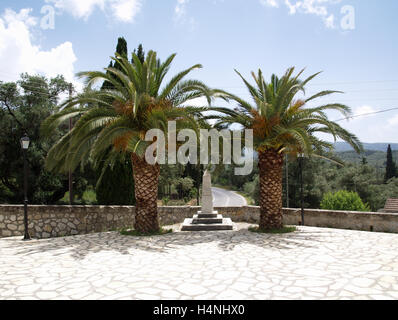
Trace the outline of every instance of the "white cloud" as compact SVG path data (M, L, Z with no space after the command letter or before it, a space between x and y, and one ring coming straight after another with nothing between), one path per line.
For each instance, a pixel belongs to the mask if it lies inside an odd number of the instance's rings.
M260 3L265 6L276 7L276 8L279 7L278 2L278 0L260 0Z
M388 124L390 127L394 127L398 126L398 114L396 114L396 115L388 120Z
M363 106L362 106L355 108L354 113L354 117L360 116L364 116L371 113L376 112L376 110L371 106L365 105Z
M110 11L115 19L122 22L133 22L135 17L141 9L142 0L45 0L47 3L52 4L58 9L66 12L72 15L76 18L87 20L96 9L106 12Z
M40 46L32 44L32 31L37 24L37 20L29 15L32 9L23 9L18 13L10 9L6 9L4 14L0 18L0 78L4 81L14 81L18 79L20 74L24 72L42 74L48 77L53 77L61 73L69 81L74 81L74 64L77 59L74 53L72 43L68 42L63 43L47 51L42 50Z
M327 28L335 28L334 19L334 15L329 13L329 6L337 4L343 0L259 0L262 5L277 8L283 3L289 10L289 14L293 15L297 13L310 14L320 16L323 20Z
M123 22L133 22L136 15L140 10L141 8L141 1L135 0L117 0L111 2L111 7L113 11L115 17L119 20Z
M204 97L199 97L201 98L196 98L188 101L184 104L186 105L194 107L207 107L208 105L207 99Z
M105 7L105 0L83 0L85 1L79 0L45 0L47 3L52 4L58 9L65 11L77 18L89 19L89 17L97 7L103 11Z
M177 0L177 4L175 8L175 18L178 20L182 19L186 14L186 4L190 1L188 0Z
M177 3L174 10L174 22L178 24L189 25L190 30L192 31L196 29L197 23L194 17L190 16L187 16L187 6L190 1L191 0L177 0ZM217 2L217 1L213 3L214 4L218 3Z

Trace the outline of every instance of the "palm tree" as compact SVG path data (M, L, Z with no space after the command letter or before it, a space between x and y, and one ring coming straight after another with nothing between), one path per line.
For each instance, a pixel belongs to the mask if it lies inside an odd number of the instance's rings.
M257 74L251 72L257 86L251 85L239 72L235 70L246 86L253 100L252 104L228 92L220 92L227 98L237 103L237 108L233 110L226 108L215 107L210 110L221 112L223 115L214 115L209 117L218 119L217 125L221 126L230 125L234 123L240 124L244 129L253 129L254 147L258 154L260 182L260 204L261 212L259 228L264 230L279 229L283 227L282 203L282 174L284 154L288 153L295 156L299 154L313 155L317 153L321 154L326 149L332 149L333 145L318 138L314 133L328 133L347 142L359 153L362 148L361 144L357 137L344 129L335 122L329 120L325 112L332 110L340 111L344 116L349 116L351 111L349 107L341 104L328 104L316 107L307 107L307 103L317 98L329 95L339 91L322 91L308 98L301 98L297 97L300 92L305 96L305 86L320 73L315 74L303 81L298 80L304 70L293 76L294 68L289 68L281 79L273 74L269 83L265 81L260 69Z
M131 157L135 187L136 208L134 228L139 232L148 233L159 230L157 211L158 185L160 168L159 164L151 165L144 158L145 151L152 142L145 141L146 132L151 129L160 129L167 134L168 121L176 121L178 130L185 127L196 128L197 124L195 117L200 115L200 108L186 107L187 100L205 96L210 104L211 90L201 81L182 79L193 70L202 67L198 64L177 74L166 84L162 85L176 54L172 54L163 64L158 58L155 52L150 51L143 63L137 55L133 53L133 63L118 54L113 58L121 68L106 68L104 72L83 72L77 75L86 79L87 91L60 106L60 111L47 119L42 126L42 134L49 135L61 124L73 117L80 117L72 131L64 136L51 149L46 160L46 169L59 172L67 172L91 161L97 166L105 161L104 169L124 157ZM113 85L112 89L96 91L90 88L99 80L107 81Z

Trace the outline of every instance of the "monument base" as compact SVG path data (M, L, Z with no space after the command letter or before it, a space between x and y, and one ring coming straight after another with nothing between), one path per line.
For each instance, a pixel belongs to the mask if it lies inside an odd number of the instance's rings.
M224 219L223 216L218 214L218 212L213 210L213 202L211 186L211 176L208 170L206 170L203 177L202 202L202 211L198 211L197 215L190 219L185 219L180 231L210 231L229 230L233 230L233 225L232 220L228 218Z
M217 218L218 216L218 211L213 211L213 213L202 213L202 211L198 211L198 215L197 213L198 218Z
M197 215L192 218L185 219L180 231L218 231L233 230L233 221L229 218L225 218L221 215L219 215L217 211L213 211L213 213L202 213L200 210Z

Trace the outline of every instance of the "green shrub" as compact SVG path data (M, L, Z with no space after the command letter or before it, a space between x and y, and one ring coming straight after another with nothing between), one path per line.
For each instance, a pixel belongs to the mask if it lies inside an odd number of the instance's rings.
M243 187L243 190L246 195L252 199L255 205L259 205L260 194L259 181L259 177L257 174L254 178L254 180L249 182L245 183Z
M189 192L189 200L194 199L198 198L197 197L197 193L198 194L197 188L192 188Z
M183 199L181 200L182 199L179 199L175 200L170 200L167 205L170 206L182 206L186 205L186 203Z
M325 194L321 202L321 209L330 210L355 211L370 211L368 204L364 204L360 197L356 192L352 192L344 190L341 190L334 193L330 192Z

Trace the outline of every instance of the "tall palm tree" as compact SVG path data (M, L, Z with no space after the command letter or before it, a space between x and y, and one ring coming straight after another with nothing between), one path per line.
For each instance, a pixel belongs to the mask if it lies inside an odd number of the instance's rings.
M90 161L97 165L105 161L104 169L108 164L112 165L122 157L131 157L135 184L136 209L135 216L135 230L146 233L159 230L157 211L158 183L160 168L159 164L152 165L147 163L144 157L145 151L152 142L145 142L146 132L151 129L161 129L167 136L168 121L177 121L177 130L188 127L196 129L195 117L199 115L200 108L186 107L187 100L205 96L210 104L211 90L201 81L182 79L193 70L202 67L198 64L177 74L167 83L163 85L164 79L176 54L172 54L163 64L151 50L143 63L138 56L133 53L133 64L118 54L113 58L121 68L106 68L104 72L91 71L77 74L84 78L88 89L83 93L60 106L60 111L47 119L42 125L42 133L49 136L57 126L74 117L80 117L72 131L61 138L57 144L51 149L46 160L47 169L59 172L66 172ZM113 85L112 89L96 91L89 88L99 80L107 81Z
M299 92L305 97L305 86L320 73L314 74L303 81L299 79L304 70L293 76L294 68L289 68L281 79L273 74L269 83L265 81L261 70L256 74L251 72L256 84L252 86L239 72L235 70L243 81L251 96L253 103L248 102L228 92L220 92L227 98L236 102L238 106L233 110L226 108L210 108L214 111L222 112L222 115L214 115L209 117L218 119L217 125L221 126L230 125L234 123L241 124L243 128L253 129L254 147L258 154L260 181L260 202L261 212L259 228L266 230L283 228L282 201L282 174L284 154L288 153L293 155L304 154L310 155L322 152L326 149L332 149L333 145L318 138L315 133L328 133L347 142L359 153L362 149L361 144L357 137L344 129L335 122L329 120L325 112L332 110L340 111L344 116L349 116L351 112L350 108L341 104L328 104L310 108L307 104L315 99L339 92L329 90L320 92L308 98L298 98Z

